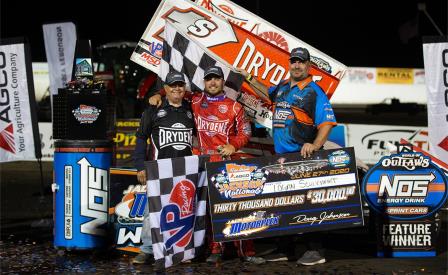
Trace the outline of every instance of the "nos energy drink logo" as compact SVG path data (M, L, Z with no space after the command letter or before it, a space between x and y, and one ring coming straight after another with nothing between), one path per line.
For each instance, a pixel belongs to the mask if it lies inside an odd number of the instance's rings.
M194 183L187 179L184 179L176 183L170 195L169 204L163 207L161 211L160 224L161 233L168 233L169 237L165 243L166 249L170 249L174 245L182 248L188 245L192 237L195 217L194 212L194 206L196 190Z
M447 179L441 170L431 162L430 158L420 153L411 152L396 154L382 158L374 167L370 169L363 182L362 189L364 195L368 203L375 211L388 216L392 219L410 220L423 218L432 214L438 210L443 205L447 198Z

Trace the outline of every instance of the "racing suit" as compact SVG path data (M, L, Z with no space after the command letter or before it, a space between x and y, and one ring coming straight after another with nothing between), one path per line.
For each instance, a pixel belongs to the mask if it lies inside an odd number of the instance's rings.
M214 162L224 160L218 152L218 147L222 145L229 144L233 145L237 151L247 143L251 135L251 126L245 116L243 106L233 100L228 98L224 95L212 97L208 96L204 93L195 93L192 98L192 109L194 114L199 148L193 153L206 154L210 155L210 161ZM238 251L239 257L252 256L256 255L253 245L253 241L250 240L246 241L234 241L234 244ZM212 254L221 254L223 251L223 246L219 243L211 241L210 246Z

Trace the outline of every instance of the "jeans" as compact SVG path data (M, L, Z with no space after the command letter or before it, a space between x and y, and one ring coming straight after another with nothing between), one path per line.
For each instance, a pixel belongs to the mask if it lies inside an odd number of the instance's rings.
M141 236L142 244L140 247L140 251L146 254L153 254L153 249L151 235L150 221L149 214L149 203L147 203L146 206L144 214L143 225Z

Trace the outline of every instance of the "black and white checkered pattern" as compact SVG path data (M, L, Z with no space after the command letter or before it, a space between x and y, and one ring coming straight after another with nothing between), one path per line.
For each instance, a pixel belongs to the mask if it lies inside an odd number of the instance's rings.
M149 205L150 225L155 260L163 266L168 267L193 258L198 254L204 243L206 222L207 181L206 177L205 164L208 160L208 156L189 156L189 157L166 159L145 162L147 178L147 192ZM180 247L175 244L167 249L165 243L172 235L168 232L161 232L160 226L161 220L161 212L164 207L172 203L170 200L172 191L179 182L184 179L187 179L196 184L196 193L194 205L195 217L193 234L189 243L184 247Z
M203 78L205 69L214 65L221 67L224 74L224 90L229 97L236 98L244 79L242 75L232 70L230 65L210 51L196 42L186 35L174 25L167 21L165 27L162 59L161 63L159 76L164 82L168 73L172 70L183 73L188 78L190 83L187 83L187 89L194 91L203 91L204 87L204 83Z

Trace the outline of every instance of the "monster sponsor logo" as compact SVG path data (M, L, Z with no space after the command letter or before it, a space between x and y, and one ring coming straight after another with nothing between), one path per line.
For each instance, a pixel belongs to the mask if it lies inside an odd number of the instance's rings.
M280 217L273 214L266 216L266 211L257 211L250 215L249 216L228 221L223 231L225 237L246 236L259 232L263 231L273 226L277 226L279 223Z

